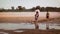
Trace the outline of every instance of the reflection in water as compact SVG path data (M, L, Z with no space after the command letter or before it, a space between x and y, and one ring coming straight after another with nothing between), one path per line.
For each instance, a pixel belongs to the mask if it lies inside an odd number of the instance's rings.
M12 23L1 23L0 25L0 29L4 29L7 30L5 29L10 30L21 29L34 29L34 24L30 24L22 23L18 24Z
M35 29L35 25L30 23L0 23L0 29L9 30L21 29ZM52 28L56 29L60 29L60 26L58 26L56 25L60 25L60 24L56 24L56 23L53 24L49 23L49 29L53 29ZM39 29L46 30L46 23L39 23L38 26L39 24Z
M18 31L20 30L14 31L15 32L25 32L22 30Z

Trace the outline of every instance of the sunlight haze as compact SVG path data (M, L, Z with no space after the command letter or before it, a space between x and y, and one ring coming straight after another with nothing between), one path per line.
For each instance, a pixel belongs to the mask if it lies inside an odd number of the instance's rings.
M60 7L60 0L0 0L0 8L4 8L8 9L9 8L10 10L11 6L14 6L16 8L18 6L26 7L27 9L30 8L38 6L38 5L42 7L48 7L46 6L50 7L48 6L53 7Z

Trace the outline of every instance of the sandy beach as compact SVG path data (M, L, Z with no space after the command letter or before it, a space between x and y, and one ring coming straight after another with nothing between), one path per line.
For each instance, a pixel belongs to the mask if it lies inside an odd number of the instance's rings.
M0 23L34 23L35 19L34 21L34 17L0 17ZM48 19L41 17L39 17L38 22L38 23L43 22L54 22L52 23L56 22L59 23L60 21L60 17L56 18L52 18Z
M0 12L0 23L9 23L7 22L12 23L23 23L21 22L26 23L33 23L35 20L35 15L34 17L35 13L36 12ZM41 22L49 22L47 21L52 22L60 22L60 11L59 13L57 12L49 12L49 19L46 19L46 12L41 12L40 11L38 20L39 24Z

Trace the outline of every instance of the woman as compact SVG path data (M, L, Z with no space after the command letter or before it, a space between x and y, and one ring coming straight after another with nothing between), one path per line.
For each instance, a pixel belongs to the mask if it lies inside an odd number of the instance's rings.
M35 16L35 21L37 21L39 16L39 12L37 10Z

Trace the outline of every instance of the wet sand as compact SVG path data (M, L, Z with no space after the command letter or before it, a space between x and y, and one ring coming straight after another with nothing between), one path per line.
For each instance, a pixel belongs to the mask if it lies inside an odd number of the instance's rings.
M34 23L35 22L34 17L0 17L0 23ZM45 22L54 22L52 23L56 22L59 23L60 21L60 17L56 18L51 18L47 19L43 17L39 17L38 19L38 23Z
M60 30L41 30L29 29L31 30L25 29L24 32L13 32L17 30L0 30L0 32L4 32L10 34L60 34Z

